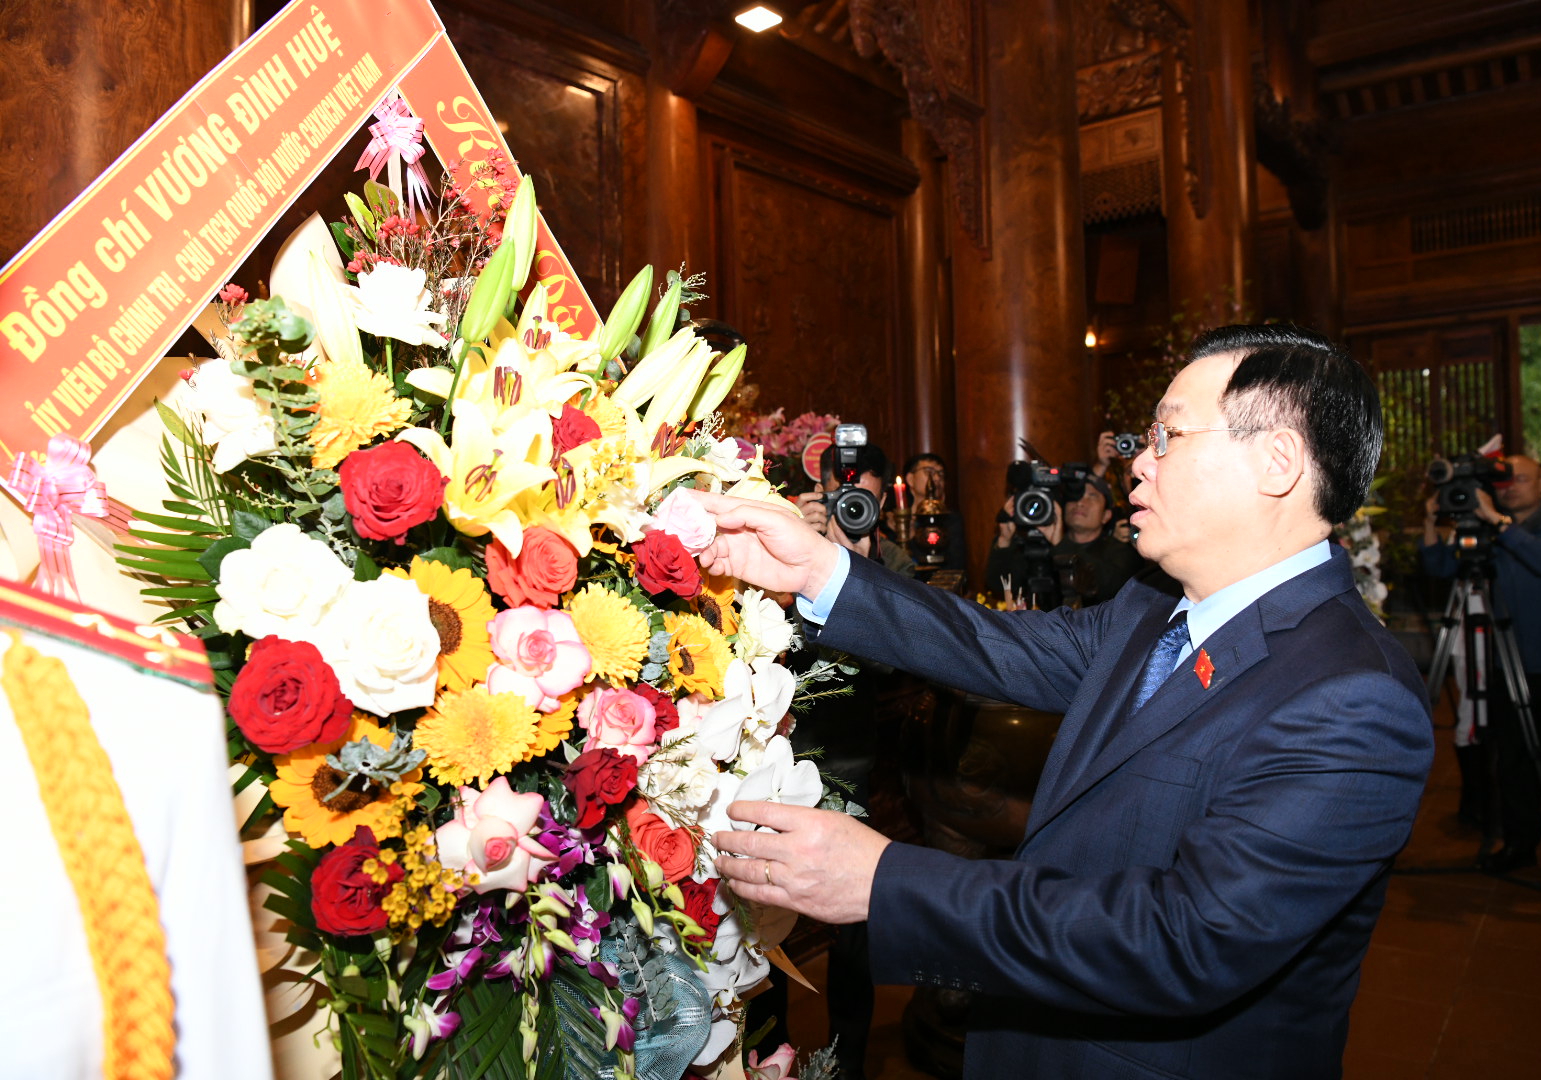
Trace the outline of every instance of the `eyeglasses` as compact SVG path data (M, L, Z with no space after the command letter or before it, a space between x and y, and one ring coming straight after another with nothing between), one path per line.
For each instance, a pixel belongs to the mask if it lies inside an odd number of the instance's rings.
M1168 440L1173 437L1184 436L1199 433L1222 431L1236 433L1255 433L1259 428L1205 427L1181 428L1169 427L1157 420L1148 429L1146 443L1153 451L1156 458L1164 457L1169 449Z

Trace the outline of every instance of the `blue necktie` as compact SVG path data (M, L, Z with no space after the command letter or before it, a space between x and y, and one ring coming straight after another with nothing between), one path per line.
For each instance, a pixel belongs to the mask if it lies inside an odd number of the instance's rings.
M1187 624L1187 611L1183 610L1173 617L1155 645L1142 671L1130 712L1137 711L1145 703L1171 674L1180 653L1190 642Z

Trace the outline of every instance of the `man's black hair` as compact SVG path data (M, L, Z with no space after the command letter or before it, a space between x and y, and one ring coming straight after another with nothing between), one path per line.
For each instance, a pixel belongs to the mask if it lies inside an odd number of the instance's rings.
M922 462L933 461L945 469L946 463L941 456L933 452L923 452L912 455L905 463L901 473L907 474L915 471Z
M1288 427L1301 433L1314 468L1314 509L1331 525L1347 520L1363 505L1380 458L1383 439L1382 416L1378 393L1367 371L1344 349L1320 334L1287 324L1229 325L1202 333L1190 350L1190 361L1230 351L1244 354L1219 399L1222 413L1228 426L1259 431Z
M856 461L860 474L872 474L880 478L885 485L890 482L889 470L890 466L888 458L881 448L870 443L857 449ZM836 448L833 443L822 451L820 458L820 469L821 479L828 480L833 476Z

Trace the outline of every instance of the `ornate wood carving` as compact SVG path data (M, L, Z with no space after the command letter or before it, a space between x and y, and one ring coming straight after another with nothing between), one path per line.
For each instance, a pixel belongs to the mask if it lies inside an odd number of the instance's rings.
M849 0L851 36L860 55L870 58L880 52L900 71L914 116L948 159L952 201L960 225L976 246L987 250L989 243L982 101L975 0Z
M1161 96L1161 56L1159 52L1150 52L1143 55L1120 58L1091 67L1077 69L1077 96L1079 119L1084 123L1137 111L1159 103Z
M1181 129L1181 144L1186 193L1196 216L1202 219L1209 210L1211 174L1211 148L1202 118L1205 112L1203 82L1193 77L1193 37L1191 24L1164 0L1110 0L1112 11L1129 25L1150 35L1165 46L1172 68L1172 85L1178 100Z
M1085 68L1130 55L1147 51L1149 44L1149 35L1147 31L1119 17L1113 10L1110 0L1078 0L1075 8L1073 29L1075 38L1075 63L1078 68Z
M719 74L733 48L733 38L722 26L726 10L724 0L654 0L654 24L658 47L657 58L662 66L666 82L674 93L693 100L699 99Z
M873 390L898 387L899 219L896 207L866 191L831 182L806 171L720 143L716 155L719 186L718 226L722 317L752 340L745 380L759 386L758 403L768 409L783 407L789 417L808 410L836 413L848 421L866 423L875 443L893 451L897 432L897 394Z
M1303 121L1294 117L1290 101L1276 96L1261 66L1255 66L1254 73L1256 147L1258 160L1285 184L1294 216L1302 228L1317 229L1326 221L1328 177L1326 158L1328 151L1326 129L1320 121Z

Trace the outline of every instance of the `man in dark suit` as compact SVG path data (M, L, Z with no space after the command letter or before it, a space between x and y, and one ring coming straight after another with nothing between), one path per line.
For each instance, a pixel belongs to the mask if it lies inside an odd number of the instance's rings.
M893 842L842 815L769 803L735 803L728 811L745 829L716 835L719 869L741 895L837 923L867 919L876 979L967 988L977 995L965 1056L968 1077L1337 1078L1351 1004L1392 861L1409 834L1433 751L1428 701L1413 663L1358 599L1347 557L1327 536L1361 504L1380 453L1381 419L1373 383L1349 356L1319 336L1285 326L1228 327L1203 337L1159 404L1131 497L1140 549L1183 587L1178 601L1133 580L1109 603L1078 611L996 613L843 556L792 517L771 508L706 495L720 532L703 562L769 588L795 593L824 642L985 695L1065 714L1015 859L979 862Z

